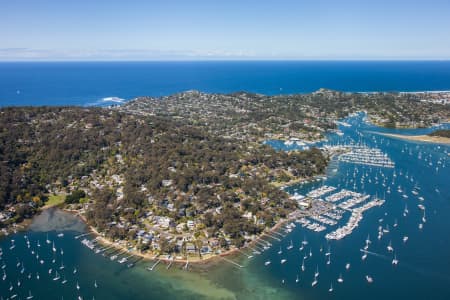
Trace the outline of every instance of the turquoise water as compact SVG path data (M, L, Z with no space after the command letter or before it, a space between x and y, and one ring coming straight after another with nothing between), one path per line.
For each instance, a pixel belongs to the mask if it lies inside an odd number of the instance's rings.
M242 90L271 95L275 94L308 93L324 87L344 91L405 91L450 90L450 61L292 61L221 62L42 62L0 63L0 106L21 105L106 105L118 103L107 99L112 96L127 100L139 96L161 96L194 89L205 92L228 93Z
M450 171L449 146L406 141L385 137L371 132L395 132L390 130L378 128L363 122L363 114L346 120L353 126L341 128L345 136L330 135L328 143L333 144L353 141L382 149L395 163L395 169L379 168L340 162L333 160L330 164L325 181L290 187L287 191L304 193L323 184L344 188L385 198L386 202L383 206L373 208L366 212L358 228L349 236L341 240L327 242L324 237L326 232L318 233L304 229L299 225L280 242L271 239L272 248L250 258L245 255L229 258L245 267L238 268L225 261L209 269L181 270L181 266L174 266L168 270L160 263L152 273L144 269L152 262L139 262L135 268L129 268L93 252L73 238L84 231L84 225L73 216L57 211L47 211L37 218L29 231L4 238L0 243L3 253L0 265L5 263L6 281L0 280L0 294L5 298L17 293L23 300L31 290L35 299L76 299L79 295L86 299L210 299L397 299L450 299L450 254L450 217ZM61 259L66 267L60 273L65 275L68 282L64 285L48 274L48 268L60 268ZM360 251L369 233L372 241L367 259L363 262ZM420 203L426 206L427 218L422 230L418 228L422 215L421 210L416 206ZM392 266L392 254L385 249L391 240L400 264ZM41 265L30 252L37 249L37 239L41 245L38 253L46 261ZM379 225L390 227L390 232L383 235L381 240L376 239ZM305 261L305 271L301 272L302 257L310 251L314 254ZM327 266L325 253L329 245L331 253L331 264ZM319 270L318 285L311 286L317 266ZM401 131L411 134L427 132L431 129ZM303 252L298 249L305 238L309 242ZM56 254L52 249L52 244L46 244L47 233L50 240L55 242ZM364 278L369 274L375 281L370 285ZM336 282L340 272L344 280L343 284ZM409 210L407 217L402 216L406 204ZM29 238L31 247L27 248L24 234ZM15 240L16 247L10 251L11 239ZM419 188L419 195L411 193L414 187ZM387 187L382 186L382 175L386 178ZM292 239L293 247L290 251L286 248ZM367 175L363 183L359 180L363 173ZM334 291L329 294L330 283L333 283ZM407 235L410 239L404 244L402 238ZM268 259L272 262L268 267L263 264ZM284 265L280 263L281 258L288 259ZM350 270L345 269L346 262L351 264ZM64 237L56 237L59 232L64 232ZM404 192L396 191L399 184ZM40 273L40 279L36 280L36 272ZM75 289L77 280L81 290ZM9 292L10 282L15 287ZM21 275L22 261L25 269ZM419 201L418 197L424 197L424 202ZM252 251L243 250L248 256ZM386 192L391 185L391 194ZM72 274L75 266L78 273ZM396 219L399 226L393 226ZM298 274L299 282L294 282ZM16 286L19 278L21 286ZM278 255L280 247L283 253ZM93 286L96 280L98 287ZM450 128L448 124L442 127Z

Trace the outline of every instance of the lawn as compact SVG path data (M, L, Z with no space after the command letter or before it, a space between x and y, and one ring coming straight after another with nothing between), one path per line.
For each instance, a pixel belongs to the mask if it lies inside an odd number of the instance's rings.
M64 203L65 197L65 195L60 194L58 195L50 195L47 202L45 203L45 207L51 207Z

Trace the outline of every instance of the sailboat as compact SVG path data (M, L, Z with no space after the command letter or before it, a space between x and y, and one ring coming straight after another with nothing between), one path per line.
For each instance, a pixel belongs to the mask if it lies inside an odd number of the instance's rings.
M77 290L80 290L80 287L78 282L77 280L76 286Z
M54 276L53 281L56 281L60 279L60 276L58 272L56 270L55 273L55 278Z
M280 245L280 250L278 252L279 255L283 254L282 253L281 247Z
M316 284L317 285L318 282L316 277L314 277L314 279L311 285L313 288Z
M366 239L366 243L367 245L371 243L371 242L370 238L369 233Z
M346 270L349 270L350 268L350 263L347 263L345 266Z
M294 282L298 283L299 282L299 278L297 274L296 281Z
M372 283L373 282L373 278L371 276L367 275L366 276L366 280L368 283Z
M287 250L291 250L293 247L293 243L291 239L290 244L291 245L287 246Z
M330 293L333 292L333 286L331 282L330 287L328 290Z
M301 269L304 273L305 269L304 260L303 258L302 263Z
M64 274L64 277L61 283L64 284L68 281L67 280Z
M387 247L387 249L389 252L393 252L392 242L390 241Z
M46 238L46 243L48 244L52 243L51 242L48 237L48 232Z
M97 288L98 288L98 286L96 280L94 282L94 287Z
M56 250L54 242L53 241L52 248L53 252L56 252Z
M392 263L395 267L399 262L398 259L397 259L395 254L394 253L394 257L392 261Z
M25 298L28 299L33 299L34 296L31 294L31 291L29 291L29 295Z
M337 282L342 283L343 283L344 280L343 279L342 274L340 274L337 280Z

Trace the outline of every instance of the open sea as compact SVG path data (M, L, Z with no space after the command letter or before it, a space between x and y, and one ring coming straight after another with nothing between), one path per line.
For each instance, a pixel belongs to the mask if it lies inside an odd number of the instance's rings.
M450 61L277 61L223 62L211 61L209 62L7 62L0 62L0 106L23 105L105 105L116 104L140 96L162 96L193 89L205 92L228 93L239 91L247 91L271 95L276 94L308 93L323 88L355 92L380 91L409 91L450 90Z
M36 299L310 299L374 299L450 299L450 184L450 146L408 141L383 136L377 133L426 134L434 129L395 130L380 128L366 123L362 113L343 120L351 126L338 126L344 135L328 134L328 145L356 143L379 149L395 163L395 168L377 167L332 160L327 170L326 179L290 187L287 192L303 194L324 185L350 190L387 200L382 206L369 209L353 233L340 240L327 242L324 235L334 229L316 233L297 224L290 233L280 230L278 238L264 238L272 244L266 251L260 245L228 259L243 266L239 267L225 260L208 269L192 267L187 271L175 264L169 269L162 262L151 271L145 270L155 262L141 261L131 268L110 259L111 249L97 254L74 237L85 233L85 225L74 216L57 210L47 210L36 218L28 231L11 235L0 240L0 296L4 299L16 295L15 299L25 299L31 295ZM0 100L2 105L86 105L103 103L101 98L114 97L129 99L139 95L163 95L190 89L212 92L227 92L246 90L267 94L309 92L322 87L352 91L395 90L450 90L450 64L446 62L359 62L181 63L0 63ZM281 151L294 148L278 141L267 142ZM362 259L364 244L369 234L371 242L366 259ZM399 262L397 266L392 264L393 253L386 249L390 243ZM377 239L380 226L387 232ZM318 270L317 285L311 285ZM371 284L366 281L367 274L374 280ZM426 207L426 221L423 211L418 204ZM345 216L337 226L343 225L347 221ZM442 128L450 128L450 124L442 124ZM302 241L308 241L301 251ZM330 264L325 253L330 252ZM341 274L343 283L336 281ZM305 270L300 267L304 260Z

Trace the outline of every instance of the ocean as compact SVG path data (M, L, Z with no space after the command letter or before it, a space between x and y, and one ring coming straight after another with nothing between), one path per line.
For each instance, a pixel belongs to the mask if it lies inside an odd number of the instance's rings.
M0 62L0 106L45 105L108 105L120 103L141 96L162 96L193 89L205 92L218 93L230 93L238 91L246 91L271 95L278 94L309 93L322 88L353 92L450 90L450 61L230 61L205 61L201 62Z

